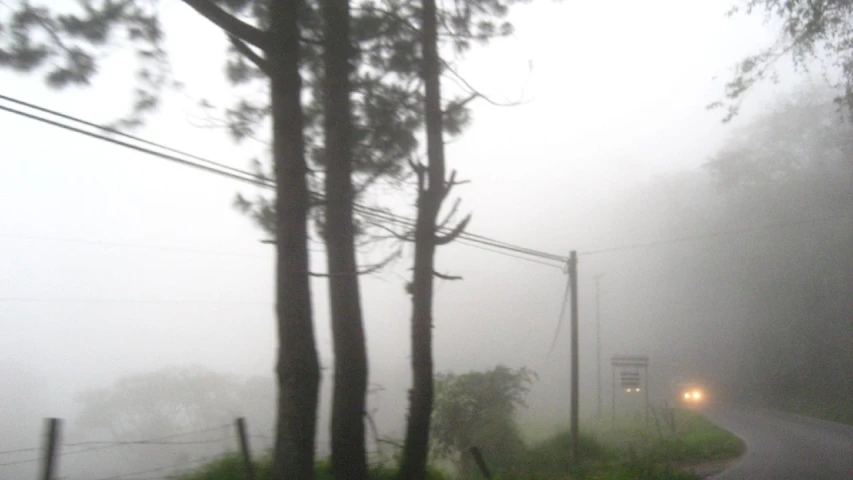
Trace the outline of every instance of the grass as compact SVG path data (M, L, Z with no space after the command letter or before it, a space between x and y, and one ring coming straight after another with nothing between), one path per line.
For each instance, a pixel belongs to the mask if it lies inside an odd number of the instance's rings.
M697 413L678 409L674 414L675 428L658 428L662 423L652 421L647 428L642 422L624 422L614 428L600 426L595 431L582 433L579 444L580 462L570 462L571 438L567 432L558 433L530 446L521 460L502 472L494 472L497 480L562 480L575 479L598 480L689 480L700 478L684 470L687 466L715 460L722 460L737 457L744 451L744 445L738 438L713 424ZM180 477L181 480L242 480L246 479L242 460L234 455L209 464L190 474ZM371 473L371 480L395 480L396 469L391 466L375 466ZM268 480L270 470L270 459L263 459L256 463L257 480ZM329 462L320 462L317 467L317 480L332 480ZM431 470L429 478L433 480L450 480L455 478L438 470Z
M571 450L571 439L567 433L558 434L530 448L528 460L523 470L509 473L504 478L555 480L560 479L619 480L635 479L652 480L683 480L699 478L686 471L686 467L712 461L735 458L744 452L745 446L742 441L730 433L718 427L697 413L685 410L674 410L674 429L660 419L650 421L648 427L639 419L624 421L614 427L601 424L594 430L581 435L579 446L581 461L575 464L571 463L566 453Z
M242 458L236 454L227 456L204 465L193 472L180 476L180 480L243 480L247 478L245 467ZM397 469L389 466L372 466L370 474L370 480L396 480ZM271 462L269 458L264 458L254 463L254 470L257 480L268 480L271 476ZM333 480L331 466L328 461L317 463L315 470L315 480ZM428 480L453 480L447 474L432 468L428 473Z

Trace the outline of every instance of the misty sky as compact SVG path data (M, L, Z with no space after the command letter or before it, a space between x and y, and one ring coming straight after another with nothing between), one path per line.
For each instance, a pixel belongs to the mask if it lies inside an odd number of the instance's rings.
M255 195L255 188L1 112L3 142L0 183L0 375L5 401L29 405L34 432L42 416L72 416L75 394L128 373L150 371L167 365L200 364L218 371L271 375L275 350L272 247L259 242L265 235L231 206L236 192ZM771 42L776 31L756 18L724 18L727 1L577 2L568 1L518 6L512 15L517 35L472 52L459 71L472 84L498 101L525 101L512 108L476 103L473 126L447 147L450 166L471 183L456 190L474 216L469 231L561 255L661 239L654 217L630 192L639 184L660 174L698 168L721 144L730 126L721 125L719 112L706 112L705 105L719 98L733 62ZM541 382L567 394L567 331L552 356L547 355L566 281L562 270L457 245L440 249L437 270L465 277L463 282L438 282L435 325L437 369L466 371L502 364L538 369ZM138 133L146 138L243 169L263 147L252 142L236 146L222 129L205 128L197 99L230 99L222 73L224 42L221 33L175 1L164 8L175 74L188 89L165 96L165 107ZM653 353L645 332L642 272L636 261L654 252L631 257L599 255L580 258L582 343L591 347L594 312L594 276L601 273L605 353ZM403 392L407 388L409 299L403 292L410 262L407 257L382 273L362 280L373 380L395 385L398 401L382 403L394 416L404 413ZM125 112L133 80L126 60L118 52L91 89L50 90L38 79L1 71L2 93L98 122L106 122ZM319 280L313 289L322 362L331 363L326 290ZM743 107L746 118L783 86L761 86ZM590 383L591 348L583 352L585 382ZM396 202L399 214L413 215L403 195ZM313 263L322 271L322 246L317 245ZM223 45L196 52L194 45Z

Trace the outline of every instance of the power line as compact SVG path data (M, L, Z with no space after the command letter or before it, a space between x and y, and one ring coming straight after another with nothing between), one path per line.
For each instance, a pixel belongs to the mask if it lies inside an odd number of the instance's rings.
M10 450L0 451L0 455L5 455L19 453L23 453L40 450L40 447L31 447L27 448L22 448Z
M40 457L38 458L34 458L23 460L0 463L0 467L5 466L9 466L21 464L31 463L43 460L44 459Z
M268 188L275 188L275 184L267 178L177 150L152 141L145 140L135 136L124 134L108 127L100 126L88 121L27 102L0 94L0 98L30 108L112 133L117 133L128 138L206 163L208 165L201 165L192 161L106 136L42 117L0 104L0 110L97 139L191 167L210 173ZM459 238L505 250L554 261L565 262L568 258L511 244L480 235L463 232ZM414 220L393 214L377 209L356 204L354 209L363 214L385 221L391 221L410 227L415 225ZM315 193L311 193L315 198L322 201L325 196ZM450 230L445 228L445 232Z
M24 297L0 297L0 302L13 303L114 303L137 304L190 304L195 305L200 304L223 305L260 305L269 306L271 303L263 302L237 301L205 300L166 300L168 299L156 300L96 298L82 299L75 299Z
M490 252L512 258L555 268L559 269L563 269L565 265L551 262L538 260L534 258L526 257L490 248L473 243L467 243L465 239L459 239L460 243L473 248Z
M254 176L247 172L245 176L227 172L203 165L181 158L136 145L103 135L91 132L80 128L65 124L16 109L0 105L1 110L21 116L53 126L84 135L93 138L101 140L154 156L208 172L261 186L271 186L265 181L259 180L259 177Z
M566 263L568 259L565 257L531 249L488 238L480 235L470 234L463 232L457 240L466 241L468 246L474 243L522 254L562 263ZM395 223L401 223L406 226L413 227L415 221L382 211L361 206L356 206L356 210L383 221ZM439 229L440 232L448 232L450 228Z
M777 222L749 228L733 230L729 230L662 240L650 242L633 244L622 246L590 251L580 252L579 255L592 255L606 253L611 253L635 249L679 243L704 240L726 236L733 236L769 230L822 222L835 221L843 219L850 219L850 215L843 215L839 216L826 217L788 222Z
M78 123L129 139L176 154L185 156L204 163L242 175L247 173L236 168L215 162L193 154L170 147L129 134L108 126L98 124L70 115L15 98L0 94L0 99L32 109Z
M274 189L276 185L268 178L223 164L123 132L28 102L0 94L0 99L110 133L176 154L181 155L206 164L202 165L189 160L136 145L48 119L6 106L0 105L1 110L117 145L211 173L263 187ZM469 232L462 232L459 237L460 244L519 259L532 260L526 257L533 257L563 265L568 261L567 257L553 254L512 244ZM821 219L812 219L796 222L783 222L744 229L723 231L691 236L579 252L579 255L593 255L693 241L697 241L726 236L736 235L776 228L792 226L850 217L830 217ZM396 223L410 228L415 226L414 220L375 208L354 204L354 211L384 222ZM314 192L310 193L316 200L324 201L324 195ZM113 244L109 242L102 242L106 245L127 246L133 245ZM521 255L511 255L498 251L501 250L516 253ZM544 265L557 267L552 263L536 261ZM163 247L163 249L182 249L179 247ZM440 230L445 233L451 229L445 228Z
M572 279L570 275L567 280L563 298L561 303L561 307L560 312L557 323L556 329L552 338L552 342L548 352L548 356L550 356L554 349L556 345L557 340L559 336L565 313L566 307L568 303Z

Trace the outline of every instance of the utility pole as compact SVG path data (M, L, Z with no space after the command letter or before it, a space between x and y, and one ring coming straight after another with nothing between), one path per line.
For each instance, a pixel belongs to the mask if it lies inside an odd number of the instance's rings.
M578 320L578 285L577 262L577 253L573 250L570 255L568 267L571 287L571 423L572 457L575 462L579 462L579 383Z
M597 366L597 403L596 414L599 421L602 417L602 401L601 368L601 329L600 306L600 279L605 275L603 274L594 277L596 285L596 344Z

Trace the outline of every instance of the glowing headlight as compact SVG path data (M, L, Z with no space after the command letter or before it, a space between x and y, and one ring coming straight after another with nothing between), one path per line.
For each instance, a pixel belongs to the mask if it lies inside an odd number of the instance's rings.
M699 400L701 397L701 393L697 391L694 391L692 394L692 398L695 400Z
M691 394L689 392L685 392L684 395L684 399L689 400L691 398Z

